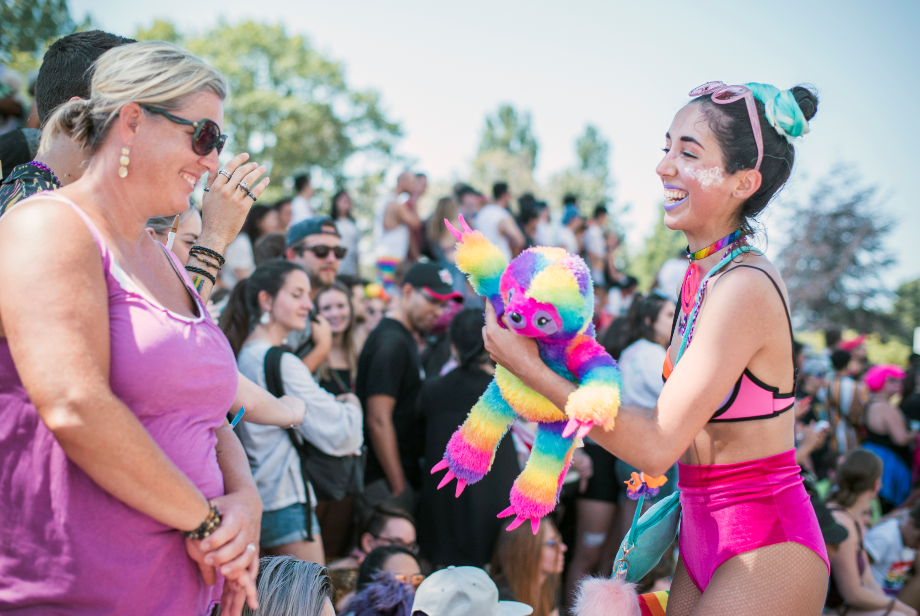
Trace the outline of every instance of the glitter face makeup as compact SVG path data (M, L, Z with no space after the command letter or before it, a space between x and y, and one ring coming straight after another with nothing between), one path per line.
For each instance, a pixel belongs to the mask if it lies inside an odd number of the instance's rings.
M711 168L699 170L692 168L686 168L683 173L691 178L693 178L704 191L708 191L712 188L716 188L721 187L724 182L724 171L719 167L711 167Z

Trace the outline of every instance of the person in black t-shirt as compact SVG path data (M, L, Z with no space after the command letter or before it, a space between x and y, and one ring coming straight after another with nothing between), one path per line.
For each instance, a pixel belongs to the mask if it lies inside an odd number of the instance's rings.
M506 498L520 470L511 435L505 434L495 455L490 473L456 499L452 491L436 490L440 478L424 472L418 526L418 539L423 555L438 568L449 566L485 566L491 559L503 521L496 516L506 507ZM486 320L480 309L466 309L457 314L450 326L450 345L458 366L444 376L428 380L423 384L418 406L425 423L425 461L440 460L452 435L464 421L493 378L495 367L485 349L482 332Z
M368 445L368 458L365 476L365 491L358 503L360 509L366 511L377 505L395 506L414 513L416 493L421 488L421 470L418 459L422 457L423 433L416 405L423 378L415 334L425 333L438 320L448 301L462 301L462 295L452 288L453 281L450 273L442 264L422 263L413 266L404 277L401 296L392 302L390 311L369 336L359 358L356 391L365 413L365 441Z

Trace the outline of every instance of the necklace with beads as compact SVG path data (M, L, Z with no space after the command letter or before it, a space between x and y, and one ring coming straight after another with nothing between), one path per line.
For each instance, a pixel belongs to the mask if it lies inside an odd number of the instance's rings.
M684 277L681 288L681 307L678 323L678 332L681 336L686 329L689 316L694 306L696 297L699 290L701 277L699 266L694 262L712 255L725 247L726 251L722 258L728 255L739 241L743 240L740 229L693 253L687 247L687 256L690 262ZM698 301L702 302L705 291L705 285Z
M55 184L58 188L62 187L62 184L53 171L46 165L40 162L34 161L29 161L28 165L35 167L41 170L45 171L51 175Z

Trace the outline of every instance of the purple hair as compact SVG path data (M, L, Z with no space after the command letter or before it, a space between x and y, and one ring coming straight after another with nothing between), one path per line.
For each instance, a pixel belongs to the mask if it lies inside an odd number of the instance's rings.
M374 582L370 584L362 591L353 597L347 606L347 612L353 612L354 616L409 616L415 592L412 586L398 581L391 572L381 572L373 577Z

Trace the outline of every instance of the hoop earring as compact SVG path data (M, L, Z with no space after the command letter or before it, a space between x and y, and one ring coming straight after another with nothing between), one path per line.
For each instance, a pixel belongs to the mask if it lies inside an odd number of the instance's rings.
M265 311L266 312L263 312L259 320L259 321L261 325L266 326L270 324L271 320L271 316L269 312Z
M120 158L120 163L121 165L118 171L119 177L124 178L128 175L128 166L130 162L129 156L128 156L130 152L129 148L125 147L122 150L122 154Z

